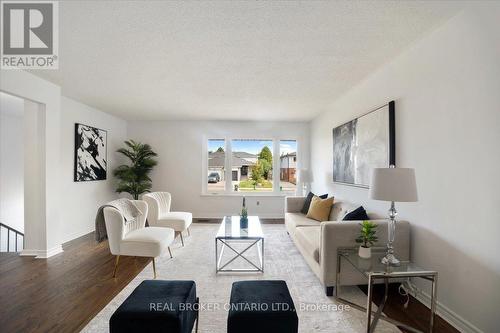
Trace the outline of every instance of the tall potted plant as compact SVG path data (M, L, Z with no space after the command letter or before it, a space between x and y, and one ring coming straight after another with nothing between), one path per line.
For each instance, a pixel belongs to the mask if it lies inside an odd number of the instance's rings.
M363 223L360 223L361 227L360 237L356 238L356 242L361 244L359 248L359 256L366 259L371 257L371 247L379 238L375 235L377 226L376 224L370 221L363 221Z
M133 140L128 140L124 142L127 147L118 149L117 152L127 157L130 161L130 165L121 165L114 170L114 174L119 180L116 192L120 193L125 192L131 194L135 200L138 200L140 195L151 190L152 186L152 181L149 176L149 174L157 163L157 161L153 158L158 155L151 149L150 145L137 142Z

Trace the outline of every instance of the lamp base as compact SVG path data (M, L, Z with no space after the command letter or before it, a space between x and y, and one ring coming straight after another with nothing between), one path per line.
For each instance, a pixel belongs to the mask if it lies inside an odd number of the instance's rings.
M388 253L381 259L381 263L386 265L393 266L400 266L400 260L398 260L392 253Z
M394 202L391 202L391 206L389 210L388 235L387 251L385 256L381 259L381 263L386 265L393 266L400 266L400 261L395 257L393 244L395 237L395 232L397 211L396 211Z

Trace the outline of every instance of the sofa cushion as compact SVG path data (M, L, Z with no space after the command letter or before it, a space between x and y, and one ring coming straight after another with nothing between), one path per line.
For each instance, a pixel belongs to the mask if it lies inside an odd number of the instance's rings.
M315 261L319 263L319 248L320 242L321 226L315 227L298 227L296 230L296 237L297 241L306 252L312 257L313 257Z
M322 199L316 196L314 196L311 202L311 205L306 217L314 219L321 222L323 221L327 221L329 217L334 198L332 197L326 199Z
M124 236L120 245L120 254L125 255L151 257L157 257L174 241L174 230L170 228L154 227L147 227L134 230L128 233Z
M303 207L301 211L303 214L307 214L309 210L311 203L312 199L316 195L311 192L310 191L305 199ZM324 199L328 198L328 194L322 194L324 195L320 195L319 198Z
M348 202L344 201L335 201L332 207L329 218L329 221L342 221L345 215L347 214L358 207L356 204L356 206Z
M162 215L156 222L154 226L171 228L177 231L181 232L187 229L191 225L192 221L192 213L186 212L169 212Z
M307 218L304 214L300 213L286 213L286 223L293 229L300 226L315 226L319 227L321 223L317 221L312 219Z
M337 221L339 215L341 214L342 210L342 202L335 201L334 204L333 204L330 212L329 221Z
M343 219L345 221L358 221L369 220L369 218L363 206L361 206L346 214Z

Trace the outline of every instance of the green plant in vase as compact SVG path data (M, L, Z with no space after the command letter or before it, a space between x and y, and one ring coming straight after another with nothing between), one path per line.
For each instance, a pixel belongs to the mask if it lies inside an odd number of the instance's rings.
M378 241L378 237L376 235L376 231L377 225L370 221L363 221L363 223L360 223L361 228L360 235L356 238L356 242L361 244L359 248L359 256L362 258L371 258L371 247L374 243Z
M241 208L240 221L240 226L243 230L244 229L248 228L248 211L246 207L245 197L244 199L243 197L242 210Z

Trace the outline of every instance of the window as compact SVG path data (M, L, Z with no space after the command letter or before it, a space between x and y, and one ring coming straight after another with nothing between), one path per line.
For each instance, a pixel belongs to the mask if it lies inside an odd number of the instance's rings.
M208 152L207 185L207 193L214 193L225 192L225 139L208 139Z
M297 140L280 140L280 159L279 163L280 167L280 191L295 191L297 182Z
M253 193L259 195L268 193L276 195L283 194L290 195L296 192L297 176L297 164L301 162L297 157L297 140L285 140L260 138L250 139L212 138L207 140L207 165L205 170L207 177L203 185L203 194L236 194L249 195Z
M244 192L273 192L273 181L272 177L273 171L273 140L246 139L231 140L232 162L231 160L232 174L232 187L233 191Z

